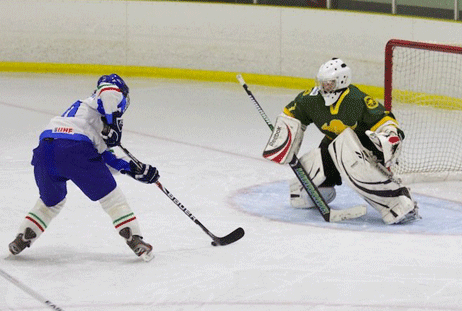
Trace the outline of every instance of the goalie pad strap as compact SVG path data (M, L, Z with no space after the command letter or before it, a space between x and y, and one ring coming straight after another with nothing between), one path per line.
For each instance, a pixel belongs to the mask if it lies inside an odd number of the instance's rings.
M293 156L297 154L300 148L301 143L303 139L303 131L301 122L297 119L281 114L276 120L273 131L265 148L263 154L264 158L280 164L287 164L292 160Z

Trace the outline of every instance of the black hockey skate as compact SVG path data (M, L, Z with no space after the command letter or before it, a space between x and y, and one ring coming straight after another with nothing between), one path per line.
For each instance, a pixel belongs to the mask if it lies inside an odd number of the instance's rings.
M36 234L30 227L26 228L24 235L23 233L18 234L14 241L9 244L9 248L10 252L14 255L16 255L22 252L26 247L30 247L32 239L36 238Z
M131 230L131 229L127 227L119 231L119 234L127 240L127 245L133 250L135 254L143 259L143 260L148 261L152 260L154 256L153 252L152 254L152 249L153 249L151 245L143 241L141 236L137 235L132 235Z

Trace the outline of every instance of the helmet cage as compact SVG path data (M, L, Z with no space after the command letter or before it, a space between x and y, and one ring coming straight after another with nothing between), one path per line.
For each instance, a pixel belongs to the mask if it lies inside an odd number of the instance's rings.
M322 80L316 79L316 85L318 89L322 95L326 95L331 93L337 90L337 80L335 79L326 79Z
M316 77L316 86L323 97L325 101L326 106L329 106L336 102L340 96L343 90L345 90L350 85L351 81L351 69L341 60L337 58L332 59L321 66Z

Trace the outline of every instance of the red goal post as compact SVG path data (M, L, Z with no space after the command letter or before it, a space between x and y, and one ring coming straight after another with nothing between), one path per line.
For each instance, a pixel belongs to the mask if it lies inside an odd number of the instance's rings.
M451 180L462 180L462 136L460 132L462 125L462 47L449 45L393 39L387 42L385 53L385 77L384 104L386 109L393 112L406 135L398 165L391 169L409 182Z

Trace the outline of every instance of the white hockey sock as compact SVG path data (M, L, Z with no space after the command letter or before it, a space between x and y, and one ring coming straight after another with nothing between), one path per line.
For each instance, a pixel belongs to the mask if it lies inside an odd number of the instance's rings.
M132 235L137 235L142 236L140 228L137 220L135 215L129 206L124 195L120 189L117 186L113 191L101 199L99 201L102 207L105 211L111 218L114 226L119 233L123 229L127 227L131 229Z
M32 229L36 236L30 239L32 243L43 233L50 223L52 219L56 217L64 206L66 199L64 199L56 205L51 207L47 207L40 198L39 198L34 206L26 216L19 228L19 233L25 233L26 229L28 228Z

